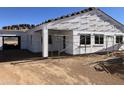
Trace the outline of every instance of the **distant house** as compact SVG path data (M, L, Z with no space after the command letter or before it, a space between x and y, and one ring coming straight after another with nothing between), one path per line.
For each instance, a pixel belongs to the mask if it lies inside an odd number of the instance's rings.
M89 8L78 12L67 15L54 19L49 20L41 24L40 24L33 28L25 32L13 31L7 31L1 30L0 33L0 49L3 50L4 48L4 37L11 36L20 37L20 39L18 39L19 44L18 48L25 49L35 53L42 52L42 56L44 57L48 57L48 54L51 50L51 52L58 51L59 53L64 52L68 54L74 55L90 53L103 52L108 51L119 50L123 50L124 48L124 43L123 45L124 37L124 25L120 23L99 9L95 8Z

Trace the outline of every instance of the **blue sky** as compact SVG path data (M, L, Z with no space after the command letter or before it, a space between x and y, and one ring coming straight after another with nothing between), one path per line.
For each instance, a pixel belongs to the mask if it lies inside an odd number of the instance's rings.
M49 19L58 17L64 15L74 12L79 11L84 9L83 7L79 7L75 8L77 7L73 8L75 7L67 8L62 8L56 7L52 8L54 7L50 8L51 7L47 8L43 7L39 8L9 8L9 7L7 8L3 7L5 8L0 8L0 29L3 26L15 24L21 24L25 23L34 24L38 24L44 21ZM115 19L124 24L124 9L123 7L121 8L99 8L111 16Z

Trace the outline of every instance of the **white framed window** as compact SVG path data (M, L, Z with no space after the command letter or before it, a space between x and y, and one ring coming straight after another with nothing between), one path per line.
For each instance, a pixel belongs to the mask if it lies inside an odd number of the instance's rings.
M116 43L122 43L123 41L123 36L119 35L120 36L116 36Z
M95 44L104 44L104 35L100 34L96 34L95 37Z
M90 45L91 43L91 35L89 34L83 34L81 35L80 36L80 45Z

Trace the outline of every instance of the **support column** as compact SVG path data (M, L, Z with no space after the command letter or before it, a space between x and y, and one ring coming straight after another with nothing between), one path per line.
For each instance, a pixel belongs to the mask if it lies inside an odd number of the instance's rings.
M95 38L94 34L91 33L91 50L90 50L93 54L94 50L93 45L95 44L94 41L95 43Z
M113 49L116 50L115 44L116 46L116 35L114 33L113 40L114 38L113 43L114 44Z
M104 38L104 49L107 50L107 35L105 33Z
M3 50L3 38L4 37L0 36L0 50Z
M42 41L43 39L42 46L42 56L44 57L48 57L48 29L47 28L43 28L42 33Z

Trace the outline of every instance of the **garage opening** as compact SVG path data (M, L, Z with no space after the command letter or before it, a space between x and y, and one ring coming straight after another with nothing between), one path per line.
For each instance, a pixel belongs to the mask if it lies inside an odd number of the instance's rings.
M20 48L21 42L20 44L21 40L20 36L3 36L3 50L14 49L20 49Z

